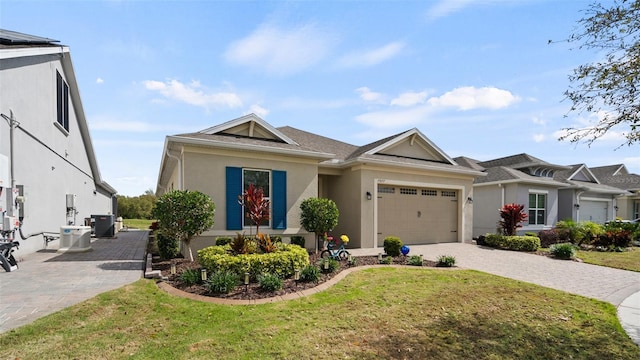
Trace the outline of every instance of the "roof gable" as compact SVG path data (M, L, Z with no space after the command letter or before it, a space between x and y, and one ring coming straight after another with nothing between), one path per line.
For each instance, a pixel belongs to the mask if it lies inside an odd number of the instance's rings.
M220 135L235 136L280 142L293 145L297 145L297 143L256 115L252 113L236 119L199 131L199 133L209 135Z
M455 161L452 159L416 128L410 130L391 137L386 138L371 144L365 145L362 154L371 155L385 155L397 157L430 161L456 165Z
M600 182L596 177L591 171L585 164L576 164L578 165L573 165L569 171L565 171L557 172L556 174L561 177L564 177L563 181L564 180L576 181L596 183L599 184Z

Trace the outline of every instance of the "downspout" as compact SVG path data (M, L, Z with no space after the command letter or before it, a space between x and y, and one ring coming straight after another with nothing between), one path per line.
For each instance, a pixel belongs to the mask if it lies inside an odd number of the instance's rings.
M167 151L167 155L168 157L176 160L178 164L178 190L183 190L182 186L183 180L183 176L182 163L181 159L177 156L170 153L170 151Z
M7 196L8 216L14 216L15 206L13 196L13 190L15 187L14 159L14 126L16 122L14 119L14 115L12 109L9 109L10 115L8 118L5 114L0 114L4 119L8 121L9 127L9 147L10 175L10 183L11 189L7 192Z
M498 186L501 190L501 207L505 205L505 189L501 183L499 183Z
M576 216L575 221L577 222L579 221L580 203L580 196L586 191L579 191L576 195L576 202L575 206L576 210Z

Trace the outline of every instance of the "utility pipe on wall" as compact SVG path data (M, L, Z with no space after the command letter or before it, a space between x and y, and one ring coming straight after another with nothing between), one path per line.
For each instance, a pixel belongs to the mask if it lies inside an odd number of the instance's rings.
M14 159L14 128L17 122L14 119L14 115L12 109L9 109L10 115L8 117L4 114L0 114L7 121L9 125L9 146L10 178L11 190L7 192L7 196L8 216L14 216L15 206L13 196L13 189L15 188Z

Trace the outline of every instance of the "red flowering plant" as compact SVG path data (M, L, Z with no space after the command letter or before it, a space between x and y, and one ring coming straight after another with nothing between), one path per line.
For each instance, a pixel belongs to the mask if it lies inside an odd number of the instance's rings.
M523 227L521 223L527 219L528 215L523 212L524 205L512 203L513 204L505 204L500 211L500 215L501 219L498 224L501 228L504 235L512 236L517 234L516 233L517 228Z
M259 226L264 222L269 220L270 216L269 208L270 204L269 200L264 198L264 192L262 188L257 188L251 183L246 191L239 196L239 201L240 205L244 206L246 215L254 224L256 227L256 235L259 234Z

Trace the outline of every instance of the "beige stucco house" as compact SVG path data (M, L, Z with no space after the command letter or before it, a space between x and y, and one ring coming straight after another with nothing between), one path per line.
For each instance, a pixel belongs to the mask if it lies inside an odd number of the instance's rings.
M282 236L284 240L293 235L307 236L307 247L313 247L313 236L300 226L300 203L310 197L330 198L336 202L340 213L339 224L334 233L347 233L351 240L349 247L373 248L381 247L384 238L391 235L398 236L407 244L423 244L443 242L462 242L471 240L473 209L473 180L484 173L459 165L417 129L412 129L363 146L357 146L289 127L275 128L253 113L198 132L166 137L158 179L157 194L161 195L173 189L197 190L209 195L216 204L215 226L191 243L195 250L214 244L216 236L232 236L239 232L250 233L250 224L245 222L242 209L236 200L251 182L262 187L271 203L271 218L268 226L261 226L261 231Z

